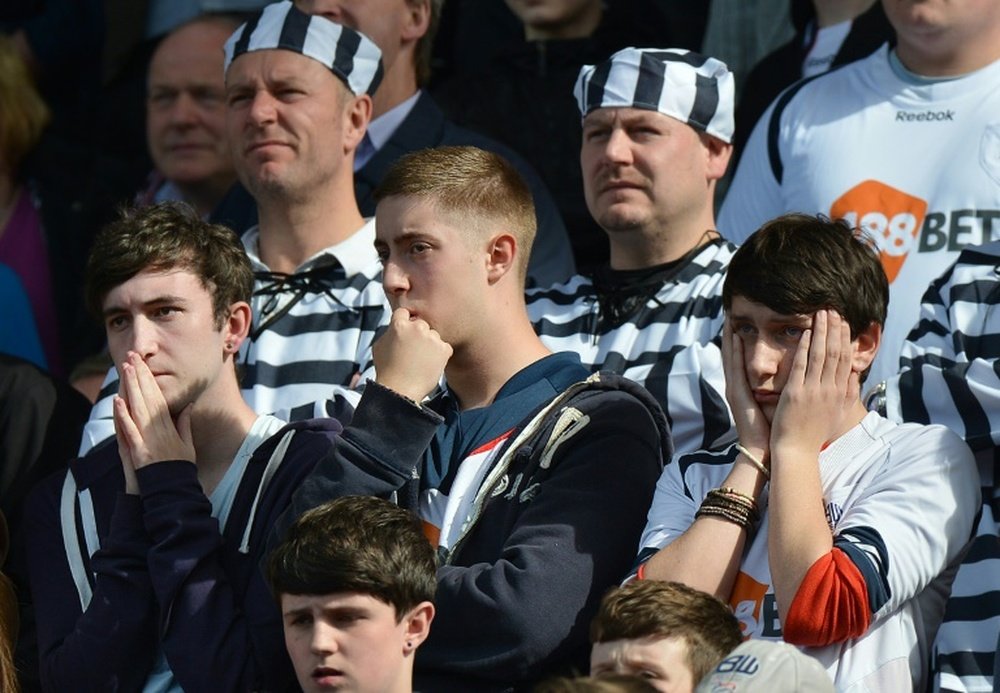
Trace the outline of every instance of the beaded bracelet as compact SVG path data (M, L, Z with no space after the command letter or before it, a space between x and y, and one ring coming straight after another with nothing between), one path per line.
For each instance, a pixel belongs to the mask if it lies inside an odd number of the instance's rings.
M728 487L710 490L696 513L696 518L707 515L722 517L747 530L751 529L759 520L759 510L756 503L752 497Z

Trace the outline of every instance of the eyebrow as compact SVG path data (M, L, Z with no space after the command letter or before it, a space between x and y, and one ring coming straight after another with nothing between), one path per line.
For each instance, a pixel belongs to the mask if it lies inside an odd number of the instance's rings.
M164 295L142 302L141 307L145 309L165 304L186 304L187 300L179 296L169 295ZM112 305L102 310L102 316L108 317L128 311L122 306L116 305Z

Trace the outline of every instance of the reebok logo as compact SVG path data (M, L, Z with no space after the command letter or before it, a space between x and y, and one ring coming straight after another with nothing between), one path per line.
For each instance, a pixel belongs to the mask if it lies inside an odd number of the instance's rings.
M942 111L927 111L915 113L913 112L897 111L895 118L896 122L916 122L939 121L954 121L955 112L949 109Z

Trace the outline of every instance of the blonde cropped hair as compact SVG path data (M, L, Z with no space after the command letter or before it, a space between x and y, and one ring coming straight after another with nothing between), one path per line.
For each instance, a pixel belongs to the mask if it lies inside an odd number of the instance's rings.
M517 240L517 269L522 282L527 274L528 260L536 231L536 216L531 190L514 166L500 155L471 146L444 146L411 152L397 160L384 177L374 194L377 201L396 196L417 198L433 204L439 212L465 217L469 227L476 228L478 219L485 218L500 225Z

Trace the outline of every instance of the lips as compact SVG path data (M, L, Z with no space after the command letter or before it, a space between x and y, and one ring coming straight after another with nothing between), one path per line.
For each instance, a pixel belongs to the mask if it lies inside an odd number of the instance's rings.
M311 679L320 687L326 687L333 688L343 682L344 676L343 671L329 667L318 667L311 673Z
M273 140L263 140L250 143L245 149L245 153L252 153L252 152L271 147L288 147L289 145L285 142Z
M758 389L753 391L753 397L758 404L776 404L780 397L780 393L769 390Z

